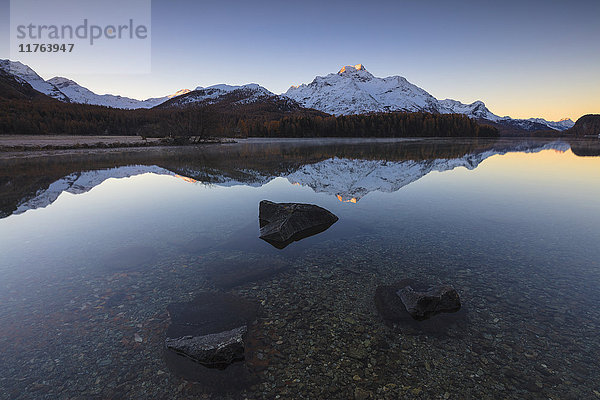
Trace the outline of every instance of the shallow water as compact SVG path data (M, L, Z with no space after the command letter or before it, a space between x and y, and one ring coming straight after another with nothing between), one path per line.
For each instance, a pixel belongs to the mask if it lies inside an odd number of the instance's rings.
M5 155L0 161L0 398L12 399L47 398L364 398L600 398L600 288L600 160L597 142L525 141L479 141L465 140L277 141L252 140L230 145L133 151L77 151L21 156ZM190 301L209 292L238 296L260 305L246 361L217 372L164 351L169 304ZM386 325L375 308L376 288L403 279L454 285L464 306L460 313L432 329L412 324ZM323 233L295 242L281 250L258 238L258 203L262 201L314 203L335 213L340 220Z

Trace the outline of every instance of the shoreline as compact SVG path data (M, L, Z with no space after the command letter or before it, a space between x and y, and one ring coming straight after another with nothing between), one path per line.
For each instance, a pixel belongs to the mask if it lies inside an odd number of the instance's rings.
M517 137L511 136L495 138L483 138L461 137L450 138L442 137L416 137L396 138L374 137L357 138L351 137L333 137L297 138L289 137L281 138L261 137L239 138L217 138L183 144L165 141L161 138L148 138L146 142L139 136L73 136L51 135L46 136L30 135L0 135L0 159L27 158L53 155L68 154L75 152L86 151L103 153L108 152L120 152L161 151L161 149L190 148L206 145L225 144L234 144L249 145L269 143L287 145L315 143L329 144L338 143L348 144L369 142L376 143L386 143L430 141L434 142L451 140L459 143L464 140L503 141L528 140L535 141L546 141L561 140L570 142L575 141L589 143L590 139L559 137Z
M34 152L62 150L93 149L126 149L180 146L229 143L233 142L233 139L225 138L207 139L200 141L181 145L170 142L164 138L150 138L144 139L139 136L112 136L50 135L46 136L34 135L8 135L4 136L0 135L0 153Z
M7 135L5 136L0 136L0 150L7 148L18 148L20 147L34 150L38 148L48 147L85 146L99 146L104 145L109 146L113 145L132 146L145 146L159 142L161 138L148 138L146 142L139 136L83 136L77 135L73 136L65 135Z

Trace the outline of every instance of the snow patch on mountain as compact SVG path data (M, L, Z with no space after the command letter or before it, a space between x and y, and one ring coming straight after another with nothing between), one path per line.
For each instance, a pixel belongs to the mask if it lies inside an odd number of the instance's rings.
M69 102L69 98L58 88L53 84L44 80L32 69L28 66L16 61L4 60L0 60L0 68L6 72L13 75L20 82L26 82L34 89L49 96L64 102Z
M243 104L256 102L266 98L280 97L271 92L258 84L253 83L239 86L235 86L224 84L220 84L207 87L198 87L193 91L182 96L178 99L169 103L169 105L178 106L184 106L197 103L208 104L212 104L221 100L223 96L230 95L240 97L235 103Z
M222 94L231 92L237 90L243 89L252 90L262 91L271 94L268 90L261 86L255 83L240 85L239 86L224 84L220 84L214 85L207 87L202 87L200 86L195 89L196 90L214 91Z
M157 98L152 98L145 100L139 100L121 96L108 94L103 95L99 95L69 79L61 77L53 77L47 81L62 91L73 103L96 105L124 109L130 109L151 108L169 99L168 96Z
M528 121L545 125L550 128L555 130L562 131L572 128L575 124L575 122L568 118L565 118L558 121L548 121L544 119L540 118L530 118L526 120Z
M470 104L465 104L459 101L448 99L438 101L439 106L438 111L444 114L464 114L472 118L486 119L492 121L500 121L502 118L492 113L485 105L482 101L476 101Z
M191 92L191 90L189 89L182 89L166 97L171 98L178 97L178 96L186 94Z
M353 66L345 66L340 69L340 71L338 71L338 74L341 74L346 72L361 71L366 70L366 68L361 64L357 64Z

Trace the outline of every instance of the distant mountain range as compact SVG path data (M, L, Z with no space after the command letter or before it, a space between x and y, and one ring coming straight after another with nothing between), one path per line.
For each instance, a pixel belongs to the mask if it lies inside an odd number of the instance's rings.
M465 104L452 99L438 100L424 90L409 82L404 77L398 76L379 78L369 73L362 64L351 66L345 66L337 73L316 77L311 83L298 86L292 86L284 95L295 100L304 106L312 108L335 115L360 114L378 112L402 111L407 112L427 112L445 114L464 114L472 118L501 124L506 123L527 131L546 129L551 129L561 131L571 128L574 124L573 120L565 119L557 122L544 120L540 118L522 119L513 119L509 117L501 117L492 113L481 101Z
M234 103L243 104L253 103L268 100L280 100L283 98L274 94L258 84L250 84L239 86L233 86L224 84L220 84L204 88L199 86L193 91L189 91L168 101L163 102L160 107L183 107L191 105L200 105L215 104L220 102L227 98L235 98Z
M0 60L0 68L6 73L10 74L19 82L28 84L35 90L52 98L65 102L95 105L124 109L152 108L166 101L170 98L177 95L189 92L189 90L182 90L170 96L166 96L144 100L139 100L110 94L102 95L97 94L69 79L60 77L55 77L46 81L42 78L31 68L21 63L7 60Z
M117 96L108 94L104 95L99 95L80 85L73 81L66 78L54 77L46 82L52 85L66 96L70 102L75 103L97 105L109 107L125 109L152 108L168 100L171 96L166 96L158 98L152 98L142 101L125 97Z
M569 119L558 121L549 121L540 118L520 119L499 116L493 113L480 101L467 104L451 99L439 100L420 88L400 76L378 78L369 73L362 64L343 67L339 72L317 77L310 83L291 87L285 94L278 95L257 84L234 86L223 84L206 87L198 87L192 91L184 89L170 95L142 100L138 100L110 94L102 95L97 94L67 78L57 77L47 80L42 79L34 70L19 62L0 59L0 69L14 78L18 82L59 101L103 106L124 109L183 107L197 105L216 104L226 99L226 104L245 104L267 102L275 104L280 108L298 109L304 108L317 110L328 114L339 115L397 112L424 112L444 114L463 114L478 121L491 124L502 128L528 132L542 130L564 131L574 126L574 122Z

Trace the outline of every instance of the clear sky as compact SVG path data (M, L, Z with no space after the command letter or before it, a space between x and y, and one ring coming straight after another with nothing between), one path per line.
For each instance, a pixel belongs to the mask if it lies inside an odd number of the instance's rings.
M483 100L492 112L517 118L538 117L554 120L566 117L576 119L585 113L600 113L600 1L506 0L491 4L487 1L436 1L432 0L360 1L284 1L209 1L153 0L152 5L152 73L137 75L71 75L67 76L97 93L114 93L136 98L158 97L185 88L223 83L235 84L258 83L276 93L285 92L289 86L312 81L315 76L336 72L343 65L362 63L375 76L401 75L439 99L451 98L465 102ZM0 0L0 58L9 58L9 1ZM44 65L29 65L45 78Z

